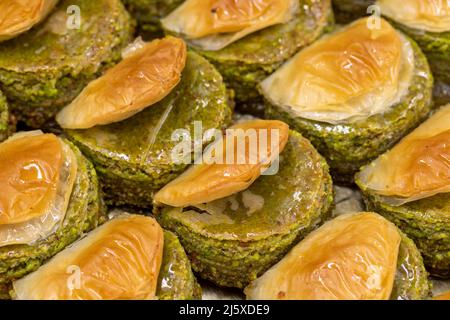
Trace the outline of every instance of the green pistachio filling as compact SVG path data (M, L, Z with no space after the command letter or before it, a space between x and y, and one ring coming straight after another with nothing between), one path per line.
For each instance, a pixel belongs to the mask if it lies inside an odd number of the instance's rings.
M163 258L158 281L157 297L161 300L184 300L201 299L201 289L192 271L190 262L176 235L169 231L164 231L164 245Z

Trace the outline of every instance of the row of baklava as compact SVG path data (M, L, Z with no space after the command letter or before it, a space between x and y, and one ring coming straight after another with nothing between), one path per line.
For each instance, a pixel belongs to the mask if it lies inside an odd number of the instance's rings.
M4 137L11 132L14 122L39 130L19 132L0 144L0 262L0 296L24 299L196 299L202 294L193 273L220 286L242 288L250 299L426 299L431 295L427 273L448 279L450 272L450 105L439 107L432 104L433 78L426 56L410 35L394 27L389 21L379 17L362 18L344 26L334 26L330 0L183 1L146 1L144 8L160 14L147 15L135 1L125 1L147 37L164 29L168 36L151 40L132 39L135 23L119 0L34 1L36 8L13 1L0 11L6 13L0 23L0 87L7 98L0 97ZM330 219L333 206L333 182L357 184L363 193L368 211ZM237 150L227 134L229 130L256 131L257 151L250 149L251 135L245 136L243 163L193 162L199 156L237 158ZM152 217L117 211L107 214L104 199L109 207L125 206L152 213ZM262 119L235 116L234 108L251 113ZM428 19L425 5L420 26L436 23ZM77 6L82 18L77 26Z

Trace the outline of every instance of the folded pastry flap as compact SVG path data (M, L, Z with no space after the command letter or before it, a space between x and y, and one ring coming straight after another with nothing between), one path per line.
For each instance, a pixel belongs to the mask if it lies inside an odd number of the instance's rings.
M407 92L412 76L414 65L413 51L408 41L402 36L385 20L380 20L380 28L371 28L367 19L360 19L352 24L330 35L324 37L309 47L304 49L273 74L261 83L261 88L266 98L272 103L278 106L288 108L294 115L314 120L335 123L368 117L373 114L383 112L389 108L401 98Z
M36 136L17 138L0 144L0 166L2 169L0 172L0 188L2 191L0 194L0 225L20 223L42 215L50 205L56 196L57 186L59 181L60 169L63 163L63 148L59 139L55 136L51 134L44 134Z
M398 205L432 196L436 194L450 192L450 104L442 108L416 129L400 141L396 146L367 166L358 174L361 183L368 189L387 197L385 200L394 205Z
M39 130L16 134L0 146L0 162L2 166L1 178L3 191L0 196L0 210L1 214L0 233L0 246L15 244L30 244L53 233L62 223L66 214L78 171L77 159L70 146L52 134L42 134Z
M404 24L414 29L416 29L439 33L450 31L450 3L446 0L378 0L377 4L380 8L383 15L391 18L397 22Z
M344 215L329 222L309 235L291 250L289 254L246 289L247 296L252 299L343 300L355 299L376 300L389 299L393 286L401 237L396 227L380 216L374 213L361 213L357 214Z
M186 45L182 40L172 37L155 40L149 43L144 43L141 47L126 55L120 63L110 69L101 77L89 84L72 103L63 109L57 116L57 121L63 128L78 129L84 129L99 125L103 125L121 121L128 118L160 101L170 93L179 82L186 62Z
M14 283L14 288L18 299L47 299L67 300L78 299L82 300L121 299L154 299L159 271L161 265L163 249L163 230L153 218L135 215L123 215L108 222L91 233L83 239L61 252L37 271Z
M248 188L283 150L289 137L289 126L281 121L265 120L255 120L238 124L228 129L228 135L222 139L213 143L211 147L205 151L205 156L202 164L194 164L189 169L158 192L154 197L155 201L176 207L180 207L204 203L223 198Z
M249 34L273 25L286 22L292 19L298 8L298 0L250 0L246 1L224 0L187 0L179 7L164 19L162 21L163 26L167 29L182 35L191 40L191 43L206 50L219 50Z
M57 4L58 0L2 0L0 3L0 41L8 39L28 30L36 24L44 19L53 8Z

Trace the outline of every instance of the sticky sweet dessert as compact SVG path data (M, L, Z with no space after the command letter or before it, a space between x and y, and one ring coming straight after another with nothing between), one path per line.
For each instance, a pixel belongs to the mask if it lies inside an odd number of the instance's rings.
M368 208L376 211L392 221L416 243L424 258L425 263L431 274L446 278L450 277L450 160L450 105L446 105L437 110L430 118L409 134L390 150L363 168L356 176L356 182L362 191Z
M284 121L308 138L329 163L335 181L342 183L351 183L354 175L361 167L388 149L426 117L432 106L431 100L433 80L425 57L415 43L403 34L397 31L385 20L381 19L379 28L372 28L367 18L361 19L330 34L325 36L300 52L260 84L260 90L266 101L265 117Z
M147 42L138 39L124 51L122 61L108 71L101 77L89 84L72 103L68 105L57 115L56 119L68 136L93 162L103 183L107 202L116 205L130 205L146 208L151 207L154 193L185 170L190 162L175 161L172 154L183 135L189 135L192 142L200 135L200 148L208 143L203 137L207 130L224 128L230 123L233 106L221 76L213 66L205 59L193 52L188 52L183 40L171 36ZM173 135L182 130L184 134L174 139ZM196 123L201 126L196 134Z
M281 259L298 241L329 217L333 202L333 194L331 178L325 161L306 139L282 122L273 120L250 120L238 123L227 129L225 136L209 146L201 164L194 164L154 195L155 207L154 212L162 226L176 233L190 258L194 269L201 277L221 286L243 288L249 283ZM228 158L232 161L220 161Z
M13 283L15 299L38 300L113 300L118 299L149 300L161 298L184 299L195 298L200 292L185 255L176 238L173 234L164 232L157 222L152 218L139 215L122 213L90 233L85 237L64 250L58 254L36 271ZM176 262L173 258L179 258Z
M187 0L161 20L162 26L167 33L176 35L183 38L192 48L212 62L223 76L227 85L235 91L238 107L244 111L258 114L262 114L261 97L256 88L257 84L273 72L285 61L291 57L300 49L315 41L319 36L333 25L333 17L330 0L257 0L245 1L223 0Z
M91 163L69 142L52 134L45 134L39 131L19 132L0 144L0 212L0 298L8 298L12 282L35 270L48 259L76 240L84 233L92 229L104 220L104 208L100 193L96 174Z
M420 255L413 242L404 235L390 222L377 214L368 211L354 214L345 214L328 222L310 234L290 251L283 259L245 289L247 299L285 300L395 300L425 299L429 297L430 289L425 269Z
M29 31L0 44L0 88L8 99L10 109L19 120L32 128L40 128L52 119L58 111L76 97L85 86L120 59L121 50L130 43L133 30L133 24L129 15L120 0L61 0L56 7L45 20ZM23 3L38 2L34 1L5 1L7 2ZM5 12L0 9L1 15Z

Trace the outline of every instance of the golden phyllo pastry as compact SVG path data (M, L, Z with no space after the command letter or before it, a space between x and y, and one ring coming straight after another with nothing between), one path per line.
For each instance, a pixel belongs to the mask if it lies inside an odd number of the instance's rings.
M0 3L0 41L6 40L14 37L30 29L45 18L55 6L58 2L58 0L2 0Z
M169 94L179 82L185 65L187 52L185 43L181 40L173 37L169 37L162 39L158 39L148 43L137 40L131 47L124 51L124 59L117 65L108 70L103 76L90 83L71 104L66 107L57 115L56 120L63 128L74 129L86 129L98 125L103 125L121 121L130 117L161 100Z
M401 141L396 146L363 169L358 175L358 180L369 190L379 195L386 196L385 200L392 205L399 205L409 202L433 196L439 193L450 193L450 104L443 107Z
M69 300L76 299L80 300L143 299L155 299L158 277L162 259L164 238L162 229L153 218L137 215L130 215L124 214L106 223L89 234L84 238L58 254L37 271L13 283L17 299L48 300Z
M401 237L396 227L380 216L374 213L363 213L343 215L325 224L317 230L309 235L289 252L287 256L249 286L246 290L247 297L251 299L296 300L324 300L371 299L375 300L384 299L389 299L393 286Z
M450 290L449 292L441 293L441 294L434 297L435 300L450 300Z
M236 41L252 33L273 25L286 22L292 19L298 8L299 0L187 0L179 7L164 19L162 19L163 28L184 36L194 45L206 50L219 50Z
M15 134L0 145L0 246L15 244L29 244L54 232L60 225L64 219L77 172L77 163L73 151L57 137L52 134L44 134L39 131Z
M381 10L382 14L400 23L412 28L438 33L450 31L450 4L448 0L378 0L377 3Z
M261 83L262 92L269 102L285 109L294 116L333 124L363 119L375 114L384 112L400 101L403 96L407 94L413 73L414 65L414 54L410 43L387 22L381 18L379 28L372 28L367 19L360 19L352 24L324 37L300 52L277 71Z
M247 189L271 164L283 150L288 140L289 134L289 126L281 121L271 120L253 120L234 125L227 130L228 134L224 138L217 141L205 152L204 162L200 164L195 164L180 176L168 184L155 195L155 201L171 206L178 207L201 204L223 198Z

